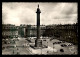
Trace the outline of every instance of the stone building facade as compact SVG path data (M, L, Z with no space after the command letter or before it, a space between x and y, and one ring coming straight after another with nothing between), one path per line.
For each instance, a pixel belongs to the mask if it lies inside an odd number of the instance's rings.
M56 25L45 25L47 26L43 25L40 25L40 38L41 36L46 37L52 37L60 40L71 42L78 43L78 24L77 23L75 24L68 24L60 25L62 24ZM37 26L35 25L29 25L21 24L20 26L16 26L11 24L2 24L2 38L13 38L22 37L20 38L25 37L25 38L30 37L37 37ZM70 40L71 40L72 41L70 41Z
M37 35L37 26L35 25L27 25L26 30L26 37L36 37ZM40 25L40 36L42 36L43 32L44 34L45 28L47 26L43 25Z
M19 37L25 37L26 35L26 25L25 24L21 24L18 29L18 33Z
M10 24L2 24L2 38L18 38L18 26L17 26Z
M75 24L67 24L61 25L63 24L56 25L52 25L46 26L46 30L44 34L42 35L54 38L65 41L70 42L77 44L78 42L78 24L77 23Z

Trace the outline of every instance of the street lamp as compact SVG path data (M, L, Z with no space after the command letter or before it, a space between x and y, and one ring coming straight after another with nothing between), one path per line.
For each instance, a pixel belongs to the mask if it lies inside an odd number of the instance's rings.
M48 41L47 43L47 49L48 47Z
M41 48L41 55L42 53L42 46Z
M49 54L49 51L47 51L47 54Z
M53 44L53 53L54 51L54 42Z
M25 41L25 48L27 46Z
M42 39L41 41L41 55L42 53Z
M17 47L17 54L19 54L19 49Z

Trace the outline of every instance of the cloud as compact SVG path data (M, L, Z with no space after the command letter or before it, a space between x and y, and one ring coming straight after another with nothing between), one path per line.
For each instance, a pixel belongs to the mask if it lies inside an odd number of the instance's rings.
M36 25L36 18L37 20L36 15L37 5L39 4L40 6L41 13L40 18L40 23L45 25L52 24L56 24L63 23L61 24L66 23L64 24L71 23L76 23L77 19L77 3L23 3L24 2L20 3L18 2L17 4L16 2L12 3L8 2L10 3L4 3L6 2L2 3L2 19L3 23L8 24L8 23L11 24L19 25L22 24L32 24Z
M52 19L54 23L65 23L65 24L68 23L72 23L70 24L75 23L76 23L77 19L77 4L71 3L72 4L68 3L61 3L63 4L59 4L55 7L57 8L54 8L55 12L54 10L51 14L50 12L51 19ZM50 17L49 16L49 18L50 18ZM58 22L58 21L59 21L60 22Z

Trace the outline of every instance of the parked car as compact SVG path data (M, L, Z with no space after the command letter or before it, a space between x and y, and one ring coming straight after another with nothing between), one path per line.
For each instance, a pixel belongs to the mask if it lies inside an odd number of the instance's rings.
M69 43L65 44L68 46L72 46L74 44Z
M8 44L12 43L10 42L6 43Z
M66 47L71 46L74 44L68 43L66 44L61 44L62 47Z
M2 47L2 50L6 48L4 47Z
M62 43L65 43L65 41L62 41Z
M52 44L60 44L64 42L60 41L59 42L55 42Z
M61 44L61 47L67 47L67 45L65 44Z
M47 40L42 40L45 41Z
M64 49L60 49L60 52L64 52Z

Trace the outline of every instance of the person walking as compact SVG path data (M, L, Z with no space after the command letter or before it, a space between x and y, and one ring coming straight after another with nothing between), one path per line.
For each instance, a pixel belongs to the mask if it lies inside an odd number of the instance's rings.
M14 51L13 49L13 53L14 55Z

